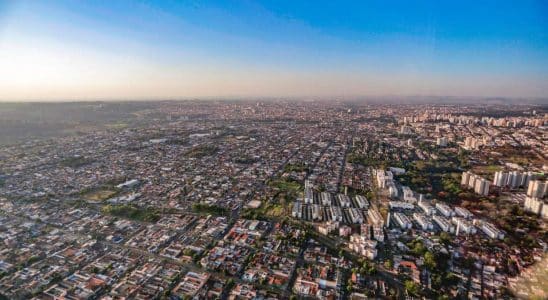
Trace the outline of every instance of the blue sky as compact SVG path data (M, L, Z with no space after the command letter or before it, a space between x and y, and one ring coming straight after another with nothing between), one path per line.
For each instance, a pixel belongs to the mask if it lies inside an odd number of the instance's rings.
M548 2L538 1L161 1L0 1L0 100L98 99L279 96L284 97L351 97L379 95L421 95L547 97L548 90Z

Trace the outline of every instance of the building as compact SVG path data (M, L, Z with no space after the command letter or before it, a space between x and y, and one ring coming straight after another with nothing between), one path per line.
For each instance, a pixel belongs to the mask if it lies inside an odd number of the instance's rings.
M463 172L461 180L461 185L469 188L472 189L478 194L486 196L489 194L489 189L491 182L479 176L468 171L464 172Z
M309 203L309 204L313 203L314 199L314 192L311 188L307 187L304 191L304 203Z
M351 202L349 197L347 195L343 194L339 194L338 193L337 198L339 202L341 207L346 208L351 206Z
M372 225L373 234L373 238L379 242L383 242L384 240L384 230L383 232L384 221L382 217L378 211L374 209L370 209L367 214L369 223Z
M433 225L427 217L423 214L417 213L413 213L413 218L420 226L423 230L431 230L433 229Z
M448 139L445 137L438 137L436 141L436 145L442 147L446 147L448 143Z
M355 201L357 205L360 209L365 209L369 207L369 205L368 201L366 197L360 195L356 195L354 198Z
M544 204L539 198L532 197L527 196L525 199L524 206L525 210L531 212L535 214L540 214L541 211Z
M530 181L528 186L527 189L527 196L529 197L540 198L544 198L547 192L548 186L548 185L547 181L543 182L539 180L534 180Z
M332 232L336 231L339 227L339 222L333 221L329 221L322 224L318 225L318 232L325 235L329 235Z
M471 172L467 171L462 173L461 184L463 186L467 186L469 185L470 177L472 174Z
M406 135L413 134L413 132L412 127L407 125L403 125L400 130L400 133Z
M451 217L451 222L456 226L456 230L455 234L457 235L462 234L474 234L477 232L475 227L472 222L460 217Z
M487 196L489 193L490 181L480 177L479 179L476 179L474 189L475 193L479 194L480 195Z
M488 236L493 239L504 239L504 233L492 224L488 222L481 220L475 220L476 225Z
M390 209L414 209L415 206L411 203L400 201L389 201L389 205Z
M408 217L401 213L397 212L393 214L393 215L396 222L402 229L407 230L405 229L410 229L412 226L412 224Z
M451 217L455 215L455 213L448 205L441 203L437 202L435 206L438 211L444 216L447 217Z
M453 227L449 220L444 217L438 215L434 215L433 218L434 221L443 231L448 232L454 232L454 225Z
M295 218L302 218L302 207L301 202L297 201L296 201L293 206L292 211L292 216Z
M376 245L377 247L377 241L368 239L362 235L354 234L350 236L349 248L353 251L371 260L375 259L377 255Z
M473 214L468 210L464 208L460 207L455 207L454 209L455 213L459 216L467 219L473 217Z
M429 202L423 200L418 202L418 206L423 210L426 215L432 215L434 214L436 210L431 206Z

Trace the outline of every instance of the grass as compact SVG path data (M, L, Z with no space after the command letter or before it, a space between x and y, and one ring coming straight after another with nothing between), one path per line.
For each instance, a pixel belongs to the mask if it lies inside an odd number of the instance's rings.
M242 217L248 219L253 219L264 220L272 218L279 218L284 216L285 211L284 207L280 204L270 203L263 203L260 208L255 209L249 208L245 208L242 212Z
M193 212L203 214L209 214L219 216L226 216L228 215L228 211L226 208L213 205L203 204L197 203L192 205L192 208Z
M72 157L66 158L60 161L61 165L66 167L77 168L94 162L94 160L92 159L81 156L77 156L79 157Z
M96 190L90 191L81 196L83 197L82 198L88 201L99 202L105 201L106 200L112 197L117 194L117 191L116 191L109 189L98 189L100 190Z
M296 194L301 192L303 188L300 183L296 182L297 181L286 180L279 178L281 179L276 179L269 182L269 186L278 189L282 192L290 193L294 193Z
M146 222L150 222L154 223L160 219L160 215L157 209L152 208L148 207L138 207L131 205L104 205L101 210L104 213L119 217L125 218L138 221Z
M201 158L207 156L213 155L214 154L218 151L218 147L217 147L213 145L199 145L201 146L197 146L190 150L186 153L186 156L194 158Z

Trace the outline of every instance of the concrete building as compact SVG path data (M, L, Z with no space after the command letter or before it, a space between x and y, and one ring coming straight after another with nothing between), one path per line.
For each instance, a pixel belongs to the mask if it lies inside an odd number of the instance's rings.
M433 229L433 225L431 221L426 217L426 215L418 213L413 213L413 219L419 224L423 231L424 230L431 230Z
M475 193L480 195L487 196L489 193L490 181L480 177L479 179L476 179L474 189Z
M444 216L447 217L451 217L455 215L455 213L448 205L441 203L437 202L435 206L438 211Z
M539 198L544 198L547 192L548 187L548 183L547 182L543 182L539 180L534 180L530 181L528 186L527 189L527 195L528 197Z
M436 141L436 145L442 147L446 147L448 143L448 139L445 137L438 137Z
M454 232L454 227L447 218L438 215L434 215L433 218L434 221L443 231L448 232Z
M436 209L435 211L434 207L432 207L428 201L423 200L418 202L418 205L423 211L426 215L431 215L435 214Z
M459 216L467 219L473 217L473 214L468 210L464 208L460 207L455 207L454 209L455 213Z
M397 212L393 214L394 219L399 226L404 230L409 229L412 227L412 224L408 217L401 213Z

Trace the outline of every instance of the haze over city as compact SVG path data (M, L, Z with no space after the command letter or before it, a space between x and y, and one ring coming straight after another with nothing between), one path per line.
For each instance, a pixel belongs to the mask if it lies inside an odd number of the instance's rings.
M444 96L489 97L526 97L545 98L548 92L548 7L545 1L457 1L453 2L427 1L416 2L408 1L320 1L306 2L284 1L106 1L4 1L0 2L0 101L38 100L117 100L262 97L332 97L351 98L367 96Z

